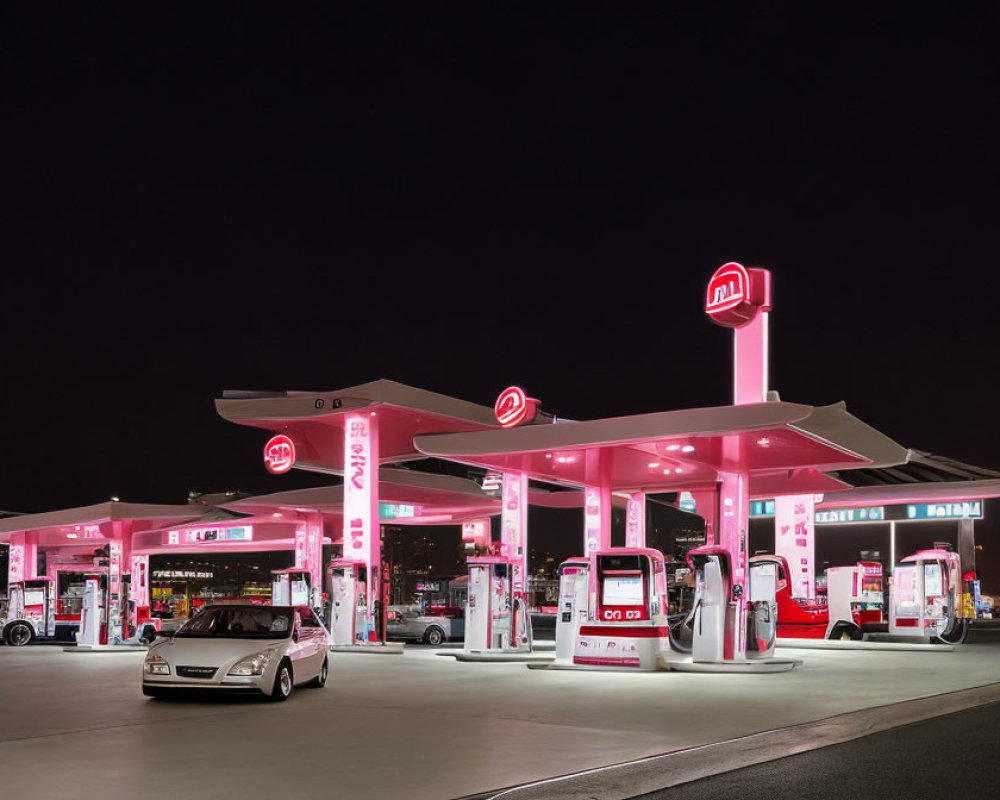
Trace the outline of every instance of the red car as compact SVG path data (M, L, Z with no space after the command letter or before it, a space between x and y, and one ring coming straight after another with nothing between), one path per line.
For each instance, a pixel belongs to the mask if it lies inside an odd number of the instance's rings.
M776 592L777 614L777 638L828 638L838 638L847 637L859 640L862 636L862 611L858 608L851 607L851 619L837 620L831 630L830 621L830 611L826 599L814 599L794 598L791 593L787 561L783 557L771 554L755 556L750 559L753 563L767 562L777 564L777 588ZM879 622L882 612L878 612Z

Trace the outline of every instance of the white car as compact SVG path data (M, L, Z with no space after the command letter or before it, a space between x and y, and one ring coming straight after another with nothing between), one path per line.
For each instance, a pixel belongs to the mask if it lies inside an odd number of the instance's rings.
M311 609L304 607L249 605L208 605L203 607L171 637L158 639L148 650L143 665L143 694L157 699L178 693L195 691L260 692L277 702L287 699L295 685L323 686L327 680L329 641L327 631Z

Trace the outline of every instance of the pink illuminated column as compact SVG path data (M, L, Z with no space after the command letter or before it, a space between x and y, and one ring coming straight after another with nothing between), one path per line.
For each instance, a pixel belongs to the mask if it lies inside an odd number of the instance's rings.
M784 557L788 563L790 587L793 597L806 598L815 598L815 544L814 521L815 502L813 494L807 495L781 496L775 498L775 554Z
M308 570L311 575L311 587L322 587L322 558L323 518L321 514L310 514L306 518L297 521L295 529L295 568Z
M626 526L625 546L631 548L644 548L646 544L646 498L644 492L635 492L629 498L627 507Z
M37 576L37 569L38 535L37 531L13 533L9 544L8 567L8 583Z
M766 309L758 312L751 322L734 330L734 405L762 403L767 401L768 381L769 315Z
M106 624L110 640L111 633L116 627L115 618L122 627L117 633L126 639L128 618L126 599L123 595L122 575L131 552L131 535L130 526L123 520L112 520L110 527L110 538L108 542L108 594L105 605Z
M378 476L379 454L377 417L373 413L346 414L345 425L343 558L363 560L367 569L368 582L366 604L367 641L374 641L378 630L375 609L381 577L381 550L378 499Z
M611 452L603 450L588 450L585 455L585 481L587 485L585 491L584 523L585 527L584 546L584 556L588 557L594 550L611 548Z
M149 555L134 555L130 557L131 589L132 598L137 607L150 607L149 570Z
M528 486L528 478L526 474L518 472L503 472L501 523L501 540L502 554L513 561L512 590L515 595L523 597L526 592L526 582L529 568L527 538Z
M718 513L719 495L717 490L699 490L690 492L695 502L695 512L704 519L706 531L706 544L715 544L718 540Z
M611 491L587 486L585 492L584 522L585 528L585 539L584 556L588 558L593 551L611 548Z
M732 572L732 600L736 607L736 624L731 634L731 640L726 642L725 655L727 659L745 660L746 644L746 603L749 590L747 540L749 517L749 475L745 472L719 472L720 490L718 544L729 552ZM724 440L723 447L729 463L740 463L740 441L737 436Z

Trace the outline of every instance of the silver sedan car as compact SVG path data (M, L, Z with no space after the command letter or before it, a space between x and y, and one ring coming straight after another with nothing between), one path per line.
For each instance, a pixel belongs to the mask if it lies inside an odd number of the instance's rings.
M157 640L148 650L144 661L142 686L144 695L155 698L163 698L185 691L259 692L276 701L286 700L295 685L323 686L327 680L329 640L326 630L313 611L305 607L248 605L227 605L205 605L173 635Z

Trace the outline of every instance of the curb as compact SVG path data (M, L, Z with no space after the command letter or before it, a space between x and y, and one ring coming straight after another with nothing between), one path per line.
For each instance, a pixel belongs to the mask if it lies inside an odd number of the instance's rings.
M844 713L813 722L767 731L717 743L703 745L543 780L466 796L459 800L624 800L715 775L860 738L871 734L994 703L1000 702L1000 682L982 686Z

